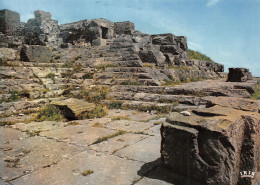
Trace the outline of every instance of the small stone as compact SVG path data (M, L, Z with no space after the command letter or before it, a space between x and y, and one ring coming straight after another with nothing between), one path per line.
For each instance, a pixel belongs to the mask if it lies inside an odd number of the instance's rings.
M191 113L187 111L181 111L183 112L179 112L185 116L191 116Z

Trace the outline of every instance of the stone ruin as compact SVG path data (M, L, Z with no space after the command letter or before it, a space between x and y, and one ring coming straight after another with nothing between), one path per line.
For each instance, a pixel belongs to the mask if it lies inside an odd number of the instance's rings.
M131 58L136 60L134 66L144 66L142 64L158 66L158 69L150 70L150 75L154 77L154 81L159 85L165 80L171 80L166 76L173 76L173 78L183 80L197 78L215 78L222 75L224 67L220 64L188 59L188 50L186 37L180 36L176 36L172 34L164 34L148 35L136 30L134 24L128 21L124 22L113 22L103 19L84 20L67 24L59 25L57 21L52 19L50 12L38 11L34 12L35 18L31 19L26 23L20 23L19 13L8 10L2 10L0 13L1 17L0 22L1 26L0 43L1 47L14 48L24 48L24 45L33 45L48 46L52 48L99 47L103 47L104 51L117 53L127 60ZM156 79L155 75L161 73L165 77ZM130 61L128 66L131 66Z

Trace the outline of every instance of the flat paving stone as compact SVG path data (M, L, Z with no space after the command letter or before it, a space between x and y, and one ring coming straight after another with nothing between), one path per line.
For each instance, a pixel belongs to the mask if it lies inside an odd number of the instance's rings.
M116 153L114 152L118 151L118 150L133 144L148 137L148 136L143 135L139 134L131 134L129 133L125 134L115 137L103 142L90 146L90 148L96 151L103 152Z
M142 122L127 120L116 120L118 121L113 121L104 125L104 127L109 128L107 129L123 130L129 132L142 132L149 129L149 128L153 126L153 123L146 122Z
M115 155L121 156L121 157L133 160L141 161L147 163L153 161L154 161L159 158L160 158L161 154L160 153L160 149L161 137L157 136L149 136L149 137L141 141L129 146L122 149L116 152Z
M44 122L39 122L23 123L19 123L17 124L12 126L12 128L18 129L22 131L46 131L53 130L61 128L62 128L68 123L63 122L47 121L42 121Z
M79 147L75 146L49 139L44 138L42 137L36 136L21 140L17 140L3 145L3 149L0 150L0 177L5 180L9 180L14 179L23 175L27 173L56 163L62 159L69 158L74 155L87 149L83 147Z
M143 162L131 161L120 158L116 156L103 154L99 156L92 151L86 151L72 157L71 159L62 161L56 165L53 165L49 168L43 168L37 171L17 179L11 182L14 185L26 184L27 185L45 185L49 184L66 185L81 185L85 184L92 185L130 185L134 181L141 178L136 172L143 166ZM82 173L86 170L93 170L92 174L83 177Z
M2 145L3 146L4 143L8 143L13 141L16 140L20 140L26 137L25 133L22 132L18 130L12 128L0 127L0 149Z
M40 135L43 136L50 138L56 139L64 142L76 144L82 146L87 146L93 143L98 139L116 133L116 131L103 128L98 128L82 125L70 125L68 126L63 128L50 131L41 132Z

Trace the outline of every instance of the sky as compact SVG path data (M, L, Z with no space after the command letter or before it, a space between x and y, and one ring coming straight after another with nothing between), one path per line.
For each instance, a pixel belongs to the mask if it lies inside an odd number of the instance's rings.
M104 18L114 22L121 21L130 21L135 23L135 28L141 32L150 34L167 33L172 33L177 36L186 36L188 41L188 48L204 53L215 61L225 65L225 72L230 67L242 67L249 68L254 76L260 76L260 0L0 0L0 9L9 9L20 13L22 23L34 17L33 10L42 10L51 12L52 18L57 20L61 24L87 19Z

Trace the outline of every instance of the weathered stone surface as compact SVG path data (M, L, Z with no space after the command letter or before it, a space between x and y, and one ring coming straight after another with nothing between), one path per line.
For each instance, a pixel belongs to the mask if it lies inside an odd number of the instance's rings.
M161 137L159 136L151 136L147 138L130 146L128 146L122 149L117 151L115 154L125 158L139 161L144 162L150 162L154 161L160 157L160 147Z
M60 109L62 113L67 118L71 120L75 119L79 119L82 118L82 113L93 110L95 107L96 106L92 103L88 103L82 100L81 100L74 98L70 98L65 100L55 101L51 102L52 105L54 105Z
M40 135L43 136L61 141L75 144L78 146L87 146L92 144L99 139L116 133L116 131L103 128L92 127L84 125L70 125L63 128L55 129L54 130L41 132Z
M114 30L115 34L132 34L135 28L135 27L134 23L133 23L129 21L124 21L126 22L115 22L114 25Z
M67 157L72 156L78 153L83 151L85 149L79 147L43 138L37 136L35 137L30 137L25 139L19 140L4 144L1 150L0 154L1 158L0 163L1 168L0 169L0 173L1 179L7 180L9 181L17 178L30 172L37 170L41 168L50 166Z
M250 72L249 73L249 69L243 68L229 68L228 78L227 81L232 82L246 82L247 80L251 80L252 78L252 76Z
M59 47L62 43L63 42L61 38L59 38L60 30L59 26L57 21L51 19L51 14L48 12L40 11L36 11L34 12L35 18L33 19L29 19L24 28L25 34L25 43L31 45L44 45L50 46L55 48Z
M29 46L30 45L23 45L20 55L22 61L35 62L50 62L52 58L52 52L50 48L49 47L33 45Z
M16 185L21 184L37 184L41 185L50 184L57 184L78 185L87 184L91 185L102 184L118 184L127 185L131 184L135 181L141 177L135 172L144 164L140 162L126 160L115 156L103 154L99 155L94 152L90 151L86 151L72 157L67 160L62 161L56 165L53 165L48 168L44 168L31 174L22 177L12 182L12 184ZM93 174L87 176L83 176L82 173L86 170L93 170Z
M246 166L252 170L259 168L259 122L259 115L256 113L245 112L233 109L215 106L211 108L194 110L192 116L187 117L177 113L172 113L171 115L167 120L168 123L163 124L161 128L162 141L161 146L161 155L163 163L168 166L174 171L185 176L190 179L193 179L203 184L216 184L217 181L220 184L237 184L238 180L239 172L241 168ZM242 149L248 147L251 149L247 152ZM243 136L247 134L247 138Z
M11 34L14 33L15 29L20 25L20 17L19 13L10 10L4 9L2 10L0 10L0 32L7 34Z
M150 128L150 127L154 125L151 123L141 122L129 120L116 120L118 121L113 121L104 125L104 127L105 127L109 129L123 130L129 132L145 132L145 130Z
M12 61L16 59L17 57L17 51L13 49L9 48L0 48L0 60L1 62L8 61Z

